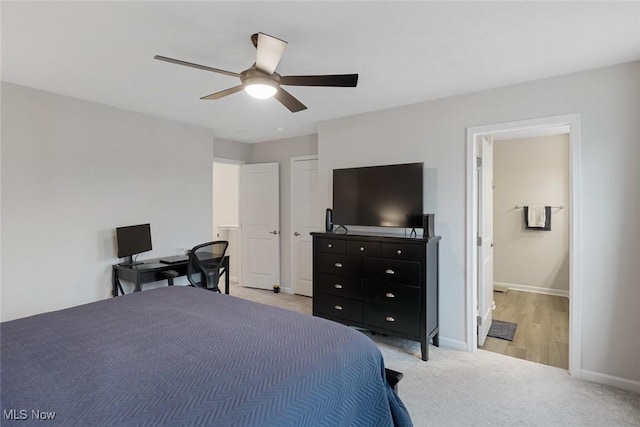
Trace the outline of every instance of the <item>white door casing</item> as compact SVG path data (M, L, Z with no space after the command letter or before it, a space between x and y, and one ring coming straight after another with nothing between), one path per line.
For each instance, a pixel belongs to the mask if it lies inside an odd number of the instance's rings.
M558 126L569 126L570 178L569 251L569 324L569 375L580 379L583 375L581 354L582 334L582 317L580 268L581 260L579 248L580 242L581 183L581 118L579 113L553 116L471 127L467 128L467 234L466 289L467 299L466 310L467 314L466 345L467 351L477 351L477 318L475 313L479 296L477 292L478 268L477 255L478 217L477 191L476 156L478 155L477 136L512 131L532 130Z
M478 346L483 345L492 323L493 297L493 265L494 261L493 222L493 143L491 135L479 136L480 151L481 155L478 165L478 229L479 233L478 262L478 314L479 318L478 327Z
M275 284L279 285L280 279L279 192L279 163L265 163L263 164L250 164L241 166L241 248L242 254L241 281L243 286L266 289L272 289Z
M291 268L292 288L294 293L307 296L312 296L312 240L310 232L322 230L322 215L324 211L320 209L317 195L318 189L318 161L315 156L309 157L291 158Z

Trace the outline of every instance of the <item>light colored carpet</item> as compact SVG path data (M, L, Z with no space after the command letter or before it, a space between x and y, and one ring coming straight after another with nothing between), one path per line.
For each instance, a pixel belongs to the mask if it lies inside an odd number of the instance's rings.
M387 367L405 373L398 386L398 393L408 409L416 426L636 426L640 426L640 395L570 377L565 370L482 350L472 353L430 346L429 361L423 362L420 358L420 345L407 340L378 336L371 336L383 353Z
M420 360L420 344L415 342L363 332L372 338L381 350L387 367L403 373L404 377L398 385L398 394L408 408L415 426L576 426L640 426L640 395L570 377L566 370L481 350L472 353L430 346L429 362ZM311 298L232 286L231 295L308 314L311 314Z

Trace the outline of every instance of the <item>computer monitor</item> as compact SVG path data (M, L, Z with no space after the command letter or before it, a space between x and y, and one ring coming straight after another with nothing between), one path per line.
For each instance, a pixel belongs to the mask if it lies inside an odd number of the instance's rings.
M150 228L150 224L142 224L138 225L135 225L116 228L117 252L118 258L125 258L125 262L132 263L132 256L144 252L152 250L152 246Z

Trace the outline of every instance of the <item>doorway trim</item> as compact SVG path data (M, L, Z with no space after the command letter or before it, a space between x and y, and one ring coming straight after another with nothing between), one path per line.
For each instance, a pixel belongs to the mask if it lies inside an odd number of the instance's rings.
M477 192L476 158L479 154L474 140L481 135L515 131L530 130L558 126L569 126L569 196L570 200L569 231L569 350L569 374L577 378L581 378L581 336L582 320L579 240L581 188L580 158L581 138L581 119L579 113L471 127L467 127L467 181L466 198L467 206L466 219L467 223L466 250L466 308L467 320L466 333L467 351L477 351L477 319L475 313L478 299L477 290L478 279L477 244L478 228L477 221L478 217Z

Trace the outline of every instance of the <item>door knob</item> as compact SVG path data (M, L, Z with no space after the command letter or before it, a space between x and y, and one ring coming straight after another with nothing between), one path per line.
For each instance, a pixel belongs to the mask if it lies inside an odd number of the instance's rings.
M493 241L490 245L492 248L496 247L496 245Z
M294 236L299 236L300 234L300 233L296 231L295 233L294 231Z
M277 235L279 233L275 230L273 231L268 232L271 234Z

